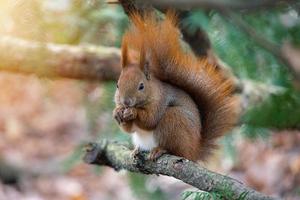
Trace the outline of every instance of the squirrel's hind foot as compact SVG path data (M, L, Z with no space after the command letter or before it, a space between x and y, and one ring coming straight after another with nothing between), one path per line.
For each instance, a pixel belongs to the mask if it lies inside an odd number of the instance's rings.
M148 159L152 161L155 161L159 158L164 154L168 152L167 151L163 149L162 149L159 147L155 147L155 148L151 150L148 156Z
M139 147L135 147L133 151L131 152L130 157L133 159L137 159L141 151L140 151Z

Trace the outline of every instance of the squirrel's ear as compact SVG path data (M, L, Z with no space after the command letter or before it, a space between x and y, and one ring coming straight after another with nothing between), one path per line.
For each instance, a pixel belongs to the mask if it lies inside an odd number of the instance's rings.
M122 42L121 56L121 60L122 68L124 68L128 65L129 61L128 49L127 42L125 41Z
M148 56L147 56L144 48L145 47L141 48L140 57L140 62L139 67L140 65L141 69L144 73L148 81L149 79L150 81L151 76L150 78L150 65Z
M149 80L151 79L150 72L150 65L148 61L146 61L144 65L144 73L148 81Z

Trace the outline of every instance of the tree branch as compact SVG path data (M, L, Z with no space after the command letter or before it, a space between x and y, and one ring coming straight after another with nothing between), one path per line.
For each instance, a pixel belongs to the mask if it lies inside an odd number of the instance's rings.
M166 8L169 7L175 8L178 10L191 10L196 8L220 10L225 8L235 10L255 10L259 9L277 7L284 4L297 2L294 0L256 0L248 1L232 0L228 1L222 0L149 0L150 3L156 7Z
M70 78L90 80L108 81L109 80L117 80L120 72L120 51L116 48L107 47L79 46L63 45L37 42L24 40L6 36L0 36L0 48L1 52L0 57L0 70L37 75L42 77L53 78Z
M154 162L147 159L148 154L144 152L139 154L137 158L131 158L131 150L125 145L116 142L104 140L98 143L90 143L86 148L86 153L84 157L84 161L89 164L93 164L103 166L108 166L113 168L118 171L122 169L125 169L132 172L147 174L166 175L176 178L203 191L212 192L216 192L221 194L228 193L233 194L229 198L233 200L236 199L241 199L242 195L246 197L242 199L267 200L274 200L279 198L267 196L256 191L229 177L219 174L210 171L193 162L177 156L169 155L164 155L156 161Z

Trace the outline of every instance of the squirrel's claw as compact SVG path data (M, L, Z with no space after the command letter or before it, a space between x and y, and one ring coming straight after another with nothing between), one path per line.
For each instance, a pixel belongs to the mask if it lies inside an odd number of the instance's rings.
M138 157L138 153L139 155L140 151L139 147L135 147L133 151L131 152L130 157L133 159L137 159Z
M167 151L163 149L159 148L161 147L157 147L151 150L149 155L148 158L149 160L154 161L155 161L159 158L164 154L168 152Z

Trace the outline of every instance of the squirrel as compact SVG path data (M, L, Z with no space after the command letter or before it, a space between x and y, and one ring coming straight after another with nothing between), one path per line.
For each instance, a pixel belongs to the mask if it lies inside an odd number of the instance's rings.
M165 153L183 157L192 161L205 160L217 146L215 140L227 132L237 123L238 113L238 98L233 94L234 86L233 81L224 75L221 70L217 70L216 65L210 64L207 58L198 58L192 53L183 48L180 39L181 35L177 27L177 17L175 12L168 12L164 20L158 20L152 12L142 16L134 13L130 16L133 23L132 27L123 35L121 50L121 60L122 70L117 84L117 88L114 99L116 106L113 112L113 116L123 130L131 134L134 146L133 156L142 150L150 151L149 159L155 160Z

